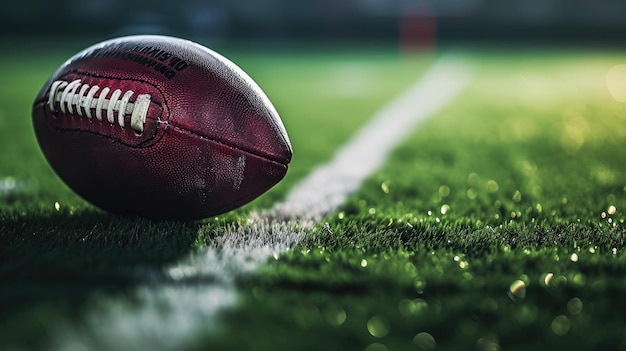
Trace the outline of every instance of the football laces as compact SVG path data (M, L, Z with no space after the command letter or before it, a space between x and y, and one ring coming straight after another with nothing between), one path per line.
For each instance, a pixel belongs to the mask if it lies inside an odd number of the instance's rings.
M75 115L92 119L93 117L92 111L95 111L95 118L102 122L104 117L111 124L117 123L120 127L125 128L125 116L130 115L130 127L138 133L143 132L151 99L151 94L140 94L132 101L135 91L129 90L124 92L120 89L113 90L108 87L102 87L95 85L82 84L80 78L71 82L59 80L52 83L48 98L49 109L54 113L59 111L64 114ZM96 98L97 91L100 92Z

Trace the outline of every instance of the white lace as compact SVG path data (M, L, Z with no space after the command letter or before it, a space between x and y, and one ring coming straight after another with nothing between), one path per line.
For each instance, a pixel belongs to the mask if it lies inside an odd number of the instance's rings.
M81 84L81 80L75 80L71 82L63 81L54 81L51 87L48 102L51 111L56 112L55 104L59 103L59 108L62 113L73 114L83 117L92 118L92 109L95 109L95 117L102 122L103 116L103 111L108 122L112 124L115 123L115 118L114 113L118 111L117 122L121 127L125 127L125 122L124 118L127 114L131 116L130 121L131 128L140 133L143 131L148 109L151 99L150 94L139 94L133 103L130 101L134 94L133 90L128 90L122 96L122 90L118 89L114 90L109 98L107 97L111 89L106 86L101 90L99 96L95 98L95 94L101 89L98 85L90 86L86 84Z

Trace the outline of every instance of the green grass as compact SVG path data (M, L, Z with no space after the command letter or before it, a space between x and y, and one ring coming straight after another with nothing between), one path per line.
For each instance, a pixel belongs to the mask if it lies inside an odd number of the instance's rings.
M101 212L72 193L53 173L38 148L32 129L30 118L31 104L40 87L57 66L80 49L71 47L64 51L52 51L46 57L34 56L30 49L23 49L9 62L3 62L1 73L15 84L0 86L0 138L4 152L0 154L0 249L0 340L28 347L43 347L55 332L50 326L66 323L78 323L98 298L93 296L126 297L138 283L137 272L143 270L158 270L178 260L211 241L216 232L245 218L250 210L268 207L285 194L295 181L307 174L317 164L328 158L378 107L397 94L431 62L428 56L418 60L402 59L393 54L372 52L367 55L345 52L324 56L310 56L297 52L284 55L241 52L225 53L243 67L263 88L274 102L290 132L294 149L294 158L285 181L245 208L197 223L155 222L138 218L118 217ZM364 86L356 91L337 86L338 74L345 80L356 79ZM335 89L341 89L344 96L334 96Z
M455 102L415 133L336 215L327 219L329 226L310 235L302 245L271 263L252 279L240 282L245 298L240 308L226 313L221 338L208 337L199 344L220 347L273 349L273 343L259 345L265 333L273 335L278 348L380 350L430 349L424 332L434 339L438 349L452 350L467 349L617 349L626 345L621 296L625 290L624 216L626 176L623 121L626 106L612 99L605 84L606 71L625 60L623 54L565 53L546 52L512 53L483 52L467 58L477 64L476 81ZM524 282L524 296L514 294L516 281ZM258 316L269 316L272 326L258 324ZM231 336L243 329L250 337L236 339Z
M483 50L462 56L475 66L476 80L453 103L419 128L338 212L324 219L298 246L265 264L257 273L237 280L240 297L237 307L221 312L218 326L187 341L195 349L316 350L430 350L434 339L437 350L626 349L626 332L623 319L626 265L624 217L626 206L626 105L612 99L605 82L608 69L626 60L621 52L549 51L532 50L505 52ZM24 77L14 88L0 87L0 140L9 153L0 154L0 179L15 178L16 188L0 196L0 338L40 348L55 331L53 325L66 322L80 330L86 315L102 295L134 305L130 292L137 286L136 269L164 267L207 243L227 227L245 219L250 210L269 207L318 164L325 161L371 115L416 78L433 57L403 58L383 52L333 53L326 55L233 52L230 56L256 79L275 103L284 120L294 146L294 160L287 178L269 193L240 210L199 223L175 223L116 217L100 212L75 196L54 177L38 150L29 124L31 98L58 62L28 56L4 66L4 76L23 73Z

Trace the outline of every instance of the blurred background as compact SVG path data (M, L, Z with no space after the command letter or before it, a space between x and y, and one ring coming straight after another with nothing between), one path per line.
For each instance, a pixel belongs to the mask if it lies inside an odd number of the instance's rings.
M305 1L283 0L139 0L18 0L0 3L0 34L5 37L44 37L48 36L105 37L138 33L157 33L187 37L207 43L260 42L292 43L297 42L365 43L378 42L390 42L410 46L430 46L439 41L558 42L580 44L613 44L626 42L626 0L529 0L521 1L499 0L327 0Z

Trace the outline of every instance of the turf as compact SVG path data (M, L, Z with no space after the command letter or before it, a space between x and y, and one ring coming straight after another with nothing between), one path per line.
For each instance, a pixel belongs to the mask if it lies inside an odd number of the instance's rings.
M0 87L0 138L4 152L0 154L0 295L0 340L2 344L30 348L46 347L50 338L59 337L53 326L65 323L80 324L85 312L98 301L97 296L118 297L124 301L138 283L138 272L157 271L212 241L216 231L245 219L250 210L268 207L283 196L295 181L307 174L318 163L328 158L376 109L401 91L430 63L429 57L414 60L383 52L366 51L365 55L348 51L327 55L310 55L299 52L277 54L237 51L224 53L247 71L263 88L274 102L283 118L293 140L294 156L287 178L268 193L244 208L206 221L193 223L155 222L137 218L111 216L95 208L73 194L52 172L38 148L30 121L31 104L40 87L50 74L67 58L82 48L82 44L62 50L51 50L47 57L36 56L30 48L19 49L11 61L1 62L2 74L15 84ZM353 80L347 87L340 85Z
M187 340L186 349L316 350L320 349L375 350L619 349L626 347L622 295L626 292L624 243L625 173L625 105L612 99L605 82L608 69L624 62L626 56L619 52L532 50L503 52L483 50L471 53L448 53L471 63L476 68L476 81L449 106L418 129L338 212L324 219L296 248L268 261L255 275L241 277L236 283L241 296L237 307L221 312L218 325ZM392 53L370 52L317 55L306 53L234 53L236 59L265 89L283 117L294 146L294 160L287 179L269 193L241 210L200 223L173 223L114 217L100 212L73 195L54 177L37 149L28 119L32 95L57 63L27 56L14 67L5 65L5 75L28 71L27 78L13 89L1 88L0 140L11 153L0 154L0 175L5 185L0 196L1 225L0 268L2 319L0 335L21 346L42 347L55 331L54 324L70 322L79 331L86 314L101 295L134 305L129 293L137 283L137 268L160 268L211 242L220 229L245 220L250 210L269 207L318 164L325 160L375 111L403 89L432 61L432 57L400 58Z
M267 266L253 279L240 282L246 298L241 307L226 314L222 338L207 337L201 345L238 348L353 349L357 350L458 349L617 349L625 346L622 310L626 264L624 250L624 172L623 123L625 105L612 99L604 81L609 68L624 61L623 54L592 54L581 52L515 52L510 53L486 52L467 58L477 64L477 80L459 99L415 133L336 215L298 247ZM236 339L231 335L244 329L249 337ZM258 316L266 316L273 323L258 324ZM273 341L263 343L268 327Z

